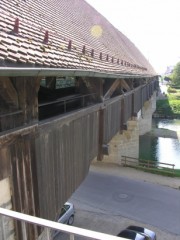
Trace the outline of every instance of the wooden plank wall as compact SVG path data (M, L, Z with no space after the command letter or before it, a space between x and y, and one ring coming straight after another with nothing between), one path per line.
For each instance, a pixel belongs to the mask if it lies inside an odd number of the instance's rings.
M22 111L11 111L13 112L1 114L0 117L0 132L3 131L8 130L6 129L11 129L16 128L22 126L24 122L23 121L23 115Z
M38 120L38 91L40 84L40 79L32 77L20 77L12 78L4 77L0 77L0 132L12 129L19 127L23 127L25 125L39 121Z
M34 195L36 191L35 188L37 180L36 175L34 152L35 152L35 138L34 134L36 127L31 127L28 132L27 129L21 130L1 136L0 141L0 168L0 180L9 177L11 185L12 199L13 210L31 215L37 215L35 209L37 206L36 201L38 197ZM36 229L33 225L27 225L28 239L35 239L35 236L37 236ZM23 239L22 228L21 223L17 221L15 224L16 232L16 236L19 240Z
M107 144L112 138L115 134L117 134L120 129L121 123L121 102L122 96L115 99L111 100L105 102L106 106L105 108L104 123L104 143Z
M141 90L142 96L142 106L148 99L147 88L146 84L145 86L142 86L142 92Z
M128 120L132 113L132 100L133 96L132 92L122 96L112 99L102 104L98 104L94 106L76 111L60 117L41 122L37 125L9 132L5 134L1 133L0 138L0 180L9 176L12 184L12 195L13 209L17 211L24 212L31 215L36 215L45 218L53 220L63 204L78 187L87 175L91 161L98 155L99 139L99 112L103 105L105 113L103 141L107 144L113 136L121 129L121 124L122 116L124 121ZM28 239L35 239L37 232L30 225L27 229L28 233ZM142 106L148 98L148 86L143 86L142 90ZM17 235L17 239L23 239L22 234L21 225L16 223ZM152 88L150 91L155 90L156 84L152 83ZM137 110L141 101L137 98ZM122 110L122 103L124 100L124 107ZM136 101L134 96L134 103Z
M145 102L146 101L151 97L155 89L156 91L158 86L155 81L152 82L152 83L142 86L139 87L130 92L127 93L122 96L121 96L105 101L104 118L104 128L103 139L103 143L106 144L111 140L114 135L118 133L118 131L122 130L123 124L126 124L128 120L132 117L134 113L138 113L140 109L142 109L143 106Z
M10 172L11 167L10 169L11 164L10 166L10 161L8 153L7 148L3 147L0 150L0 181L10 176L11 170Z
M129 119L131 118L133 113L132 112L132 92L130 92L124 95L124 110L123 119L123 123L127 123L128 119Z
M94 157L96 157L98 153L98 131L99 115L98 110L91 111L90 113L84 110L80 111L81 116L77 114L71 115L61 119L42 124L39 128L39 135L36 140L36 150L38 185L40 208L40 216L47 219L55 220L55 216L60 210L62 206L81 183L87 175L89 169L90 163Z
M134 110L134 113L138 113L143 106L142 100L140 99L142 99L141 94L141 87L140 87L134 90L134 108L133 106Z

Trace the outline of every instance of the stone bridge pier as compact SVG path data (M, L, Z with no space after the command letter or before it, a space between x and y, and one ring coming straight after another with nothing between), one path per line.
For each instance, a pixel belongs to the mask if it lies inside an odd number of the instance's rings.
M139 158L139 135L143 135L151 130L152 122L152 115L156 108L156 93L155 91L151 98L147 101L145 103L143 107L139 112L138 115L127 122L127 129L122 131L115 135L109 143L109 155L104 156L103 161L106 162L110 162L118 164L122 165L121 164L121 158L122 156L126 156L135 158Z

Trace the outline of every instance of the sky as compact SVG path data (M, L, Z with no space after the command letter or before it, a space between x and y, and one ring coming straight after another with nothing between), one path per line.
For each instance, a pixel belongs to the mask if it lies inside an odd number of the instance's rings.
M157 72L158 73L163 74L166 70L168 66L173 66L180 62L180 0L85 0L100 13L120 31L128 37L138 48L148 60Z

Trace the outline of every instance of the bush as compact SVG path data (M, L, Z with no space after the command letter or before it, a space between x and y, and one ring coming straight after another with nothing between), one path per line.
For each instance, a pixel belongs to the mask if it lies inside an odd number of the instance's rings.
M174 97L167 99L157 100L156 105L156 110L157 112L161 112L168 116L173 116L173 114L180 114L180 100L176 99Z
M171 89L172 88L179 90L180 88L180 86L178 85L171 85Z
M168 99L171 100L180 100L180 92L178 92L174 94L169 94Z
M169 87L167 90L168 93L176 93L178 91L176 89Z
M169 103L174 114L180 114L180 100L170 100Z

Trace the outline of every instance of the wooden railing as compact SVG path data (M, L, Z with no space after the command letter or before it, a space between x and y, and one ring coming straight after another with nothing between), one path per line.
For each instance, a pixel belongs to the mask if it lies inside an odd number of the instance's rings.
M174 169L175 165L175 164L164 163L162 162L158 162L150 160L144 160L136 158L126 156L122 156L121 162L123 166L128 167L133 167L141 169L148 170L155 172L164 173L170 175L174 175L175 173Z

